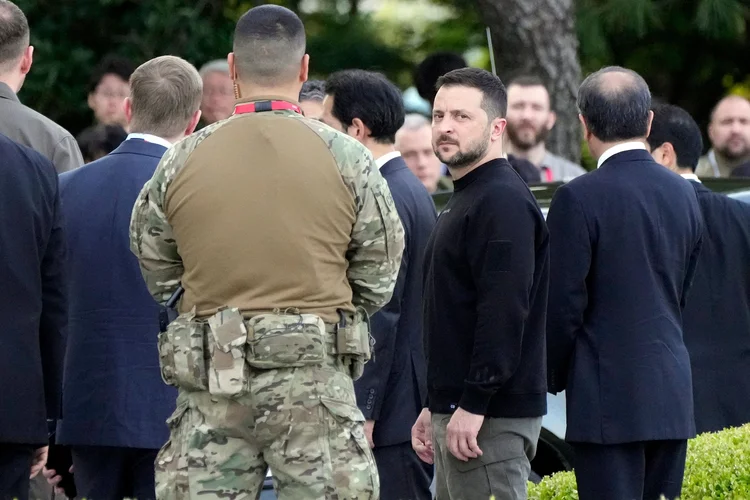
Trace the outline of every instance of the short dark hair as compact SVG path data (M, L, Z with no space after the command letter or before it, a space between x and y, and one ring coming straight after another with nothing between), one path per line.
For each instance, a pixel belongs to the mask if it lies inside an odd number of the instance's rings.
M440 77L453 70L467 67L468 65L464 58L459 54L452 52L443 52L430 53L416 68L413 76L415 86L420 96L431 104L433 103L437 91L436 84Z
M636 72L622 67L610 66L602 69L590 75L584 80L579 89L577 103L579 110L585 121L588 129L595 137L604 142L611 142L646 137L648 130L648 119L651 106L651 93L645 80ZM621 78L611 78L618 73Z
M299 73L299 65L305 53L306 45L306 37L303 23L294 12L281 6L268 4L252 8L240 17L235 28L233 47L236 69L239 79L265 86L272 86L292 80Z
M672 145L676 153L678 166L682 168L689 168L695 171L703 149L702 135L700 128L688 112L677 106L666 104L661 104L653 107L654 116L647 141L652 150L657 148L668 142Z
M113 124L96 124L85 129L76 137L76 141L82 154L85 164L107 155L118 147L127 138L127 133L121 125Z
M111 54L104 57L97 66L91 76L89 84L89 93L94 93L99 84L106 74L112 74L117 76L126 82L128 82L136 67L129 59Z
M315 101L322 102L325 98L326 93L325 90L325 82L321 80L307 80L302 86L299 96L299 101Z
M489 121L499 117L505 118L507 110L507 91L501 79L492 73L482 69L476 68L463 68L451 71L438 79L436 87L438 89L444 86L464 86L478 89L483 95L481 107L488 115Z
M345 125L351 125L354 118L359 118L370 129L372 138L379 143L394 144L396 133L404 123L405 111L401 93L397 87L381 74L363 70L344 70L332 74L325 83L326 93L334 98L332 112L333 116Z
M14 62L20 57L27 46L29 45L30 33L28 22L26 17L20 8L12 2L5 0L0 0L0 67L4 72L9 69L9 64Z
M521 75L516 77L509 81L507 87L514 85L523 87L542 86L547 90L547 86L541 78L535 75Z

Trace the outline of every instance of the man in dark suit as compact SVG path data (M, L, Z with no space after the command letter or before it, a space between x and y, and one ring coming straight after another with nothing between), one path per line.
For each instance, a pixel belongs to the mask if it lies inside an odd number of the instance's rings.
M422 323L421 314L423 253L436 219L435 207L425 187L408 168L395 147L395 135L404 122L404 107L398 88L379 74L358 70L351 70L332 74L325 84L327 96L324 101L322 121L356 138L371 151L389 187L405 231L406 246L393 296L390 302L371 318L372 333L375 340L373 359L366 364L363 376L354 383L359 407L367 420L365 429L375 457L381 479L381 497L388 500L429 499L433 468L420 461L411 446L410 428L420 411L426 395L426 370L422 340Z
M696 192L704 221L703 242L692 287L683 313L683 326L685 343L689 351L692 370L696 428L698 433L712 432L750 422L750 291L750 205L714 192L705 187L694 173L703 148L700 128L686 111L676 106L664 105L654 108L654 118L648 140L652 155L656 161L688 180Z
M69 258L70 330L64 377L64 404L66 413L58 429L57 444L71 445L76 484L81 497L102 500L136 497L140 500L154 498L154 461L159 449L168 439L169 432L165 422L175 408L176 391L164 384L160 376L157 343L159 309L143 282L137 260L129 250L129 224L134 203L144 184L150 179L167 148L194 130L200 115L202 84L196 68L180 58L165 55L144 63L131 76L131 93L125 102L125 111L131 133L125 141L109 155L74 171L60 175L64 220L68 229Z
M682 332L682 311L700 250L703 223L694 189L683 179L657 164L644 146L653 115L649 87L636 72L611 66L588 76L579 89L578 104L587 142L599 168L557 189L547 218L551 244L551 277L547 327L549 391L555 393L567 389L567 440L574 445L576 474L580 499L658 499L662 493L670 499L680 495L688 439L695 436L690 363Z
M37 152L13 142L4 135L0 136L0 217L0 315L3 319L0 336L0 498L29 499L30 475L36 476L46 461L48 437L47 419L59 418L61 410L62 368L65 349L66 293L64 278L65 245L61 221L57 174L51 162Z

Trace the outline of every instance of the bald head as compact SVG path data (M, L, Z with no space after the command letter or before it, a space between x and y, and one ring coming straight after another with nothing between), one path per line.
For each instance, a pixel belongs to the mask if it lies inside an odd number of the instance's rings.
M578 96L578 108L589 132L602 142L614 142L632 139L644 139L648 133L651 99L650 91L644 79L634 71L619 67L606 67L588 76L580 86Z
M23 54L29 43L30 32L28 23L24 14L18 6L7 0L0 0L0 72L5 72L16 63Z
M742 160L750 157L750 101L741 96L731 95L725 97L717 103L712 113L708 131L713 149L726 158L732 161Z
M251 9L240 18L236 26L233 47L235 70L240 81L263 87L272 87L293 83L300 75L306 48L306 38L303 24L297 15L289 9L275 5L263 5Z

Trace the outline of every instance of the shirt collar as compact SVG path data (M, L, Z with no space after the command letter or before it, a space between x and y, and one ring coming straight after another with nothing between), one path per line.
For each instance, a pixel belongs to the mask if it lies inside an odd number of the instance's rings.
M643 150L647 150L645 145L640 141L630 141L632 142L627 142L616 145L606 150L600 157L598 161L597 168L600 168L604 162L616 154L621 153L626 151L642 149Z
M126 140L134 139L138 139L143 140L147 142L154 143L162 146L168 149L172 146L172 143L160 137L151 134L135 133L130 133L126 138Z
M401 153L398 151L392 151L376 159L376 163L379 169L383 167L387 163L392 160L401 156Z
M690 181L701 183L701 182L697 175L693 173L688 173L684 174L680 174L682 177Z

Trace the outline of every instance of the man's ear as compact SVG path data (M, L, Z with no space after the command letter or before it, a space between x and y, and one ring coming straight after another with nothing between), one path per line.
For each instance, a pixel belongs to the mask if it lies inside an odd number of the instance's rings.
M550 110L546 124L547 130L551 130L554 126L556 122L557 116L555 112Z
M21 58L20 69L21 74L25 75L29 73L33 62L33 57L34 47L30 45L25 49L23 54Z
M230 52L227 56L227 60L229 67L229 73L231 78L235 83L237 80L237 73L235 63L234 53Z
M309 61L310 57L309 54L305 54L301 61L299 79L302 84L308 80L309 70Z
M126 97L122 104L126 120L126 127L129 131L132 118L132 102L131 97Z
M202 112L198 109L193 115L184 133L185 136L192 134L195 130L199 122Z
M360 118L353 118L351 126L350 124L349 129L354 128L354 131L350 131L349 135L355 138L361 142L365 141L371 135L371 131L363 122Z
M579 113L578 117L581 124L582 124L582 128L584 140L589 141L591 138L591 134L589 130L585 120L583 116Z
M648 137L650 134L650 132L654 116L654 114L653 110L649 110L648 115L648 121L646 135L644 136Z
M507 120L504 118L495 118L492 122L491 127L491 131L490 140L493 142L502 140L503 134L506 128L507 124Z

